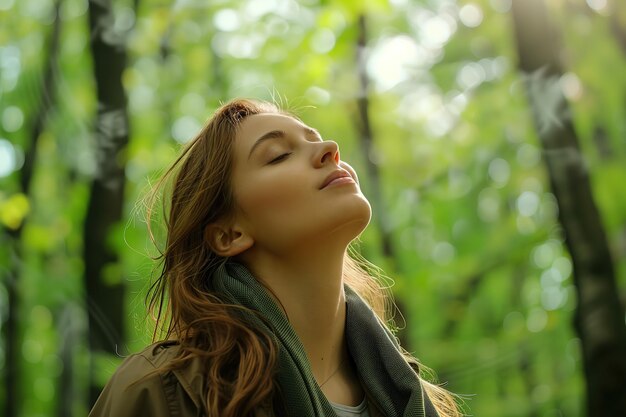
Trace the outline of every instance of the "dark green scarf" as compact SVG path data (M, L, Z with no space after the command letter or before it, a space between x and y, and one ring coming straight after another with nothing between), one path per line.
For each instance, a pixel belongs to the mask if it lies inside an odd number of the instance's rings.
M429 399L423 392L418 376L403 358L396 340L379 321L374 313L356 293L347 286L345 288L347 305L346 332L348 348L365 389L386 417L438 417ZM240 264L229 262L219 268L213 275L211 281L213 289L227 302L238 304L257 311L271 323L271 329L256 316L248 318L258 327L275 335L279 348L279 366L277 379L288 416L299 417L336 417L334 410L314 379L304 348L283 312L247 269Z

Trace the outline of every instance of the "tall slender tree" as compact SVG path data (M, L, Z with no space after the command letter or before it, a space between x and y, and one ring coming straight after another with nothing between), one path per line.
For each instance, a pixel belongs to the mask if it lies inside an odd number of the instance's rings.
M116 271L115 265L119 262L119 256L110 244L110 232L122 220L125 182L125 151L129 141L129 121L126 93L122 83L122 74L127 64L126 33L121 33L116 29L111 0L89 0L89 34L98 104L95 125L96 151L95 172L91 185L86 216L84 222L84 244L85 284L88 306L89 344L92 356L102 353L116 354L124 334L124 285L120 276L105 275L105 271ZM100 391L93 378L93 365L90 374L90 404L94 403Z
M364 158L368 178L371 184L370 189L371 199L375 210L378 211L377 217L380 219L378 225L381 241L383 254L389 258L393 257L394 251L386 214L383 203L379 167L377 163L372 156L375 155L374 142L374 135L370 119L369 104L369 80L366 69L367 63L366 51L367 43L367 20L365 14L360 14L357 19L358 30L358 34L356 50L356 65L359 89L356 102L357 110L355 121L361 143L361 148L364 154Z
M2 324L3 338L6 344L4 363L4 385L5 391L4 416L18 416L21 395L19 391L20 383L19 335L18 326L19 305L20 301L18 287L19 277L21 273L22 235L26 219L23 219L16 229L6 229L9 263L10 267L6 270L7 276L5 282L7 293L7 311L6 322ZM25 147L24 163L20 171L19 192L29 198L35 167L39 139L45 128L50 109L54 107L56 99L56 81L55 76L58 59L61 22L59 15L62 0L56 0L54 6L54 20L48 40L45 57L42 61L44 65L42 72L39 96Z
M571 110L561 91L559 81L563 71L559 58L561 49L557 33L549 18L546 6L542 0L515 0L512 4L512 11L520 69L526 79L526 89L538 138L542 146L551 186L559 207L559 219L573 265L573 276L577 294L577 305L574 318L574 326L581 340L583 365L586 379L587 417L626 416L626 326L624 320L624 310L619 300L614 266L606 235L592 192L588 170L579 146L579 141L571 119Z
M394 249L387 213L383 200L379 164L371 157L375 154L374 141L374 133L371 125L369 92L370 84L367 72L367 58L366 54L368 34L367 25L367 16L362 12L357 18L356 66L358 81L358 89L356 103L357 110L354 120L361 143L361 148L366 166L366 174L370 184L369 197L379 220L378 225L382 253L392 264L396 266L396 253ZM395 308L400 312L399 316L406 320L409 313L401 299L395 299ZM402 326L398 335L404 348L410 346L407 333Z

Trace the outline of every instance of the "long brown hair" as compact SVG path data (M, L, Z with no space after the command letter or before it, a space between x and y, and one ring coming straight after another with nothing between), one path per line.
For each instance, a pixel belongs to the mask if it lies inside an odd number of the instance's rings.
M241 313L244 307L224 303L208 289L207 280L215 269L226 260L213 253L205 239L205 227L234 211L234 201L230 182L234 139L239 125L243 119L251 115L263 113L286 113L270 103L247 100L234 100L220 107L198 135L186 145L181 154L154 187L148 205L147 221L151 238L155 240L150 226L158 196L164 187L171 181L169 207L164 206L166 234L166 244L159 257L162 263L161 272L150 288L147 296L148 308L156 320L154 338L176 339L181 346L181 354L167 368L181 367L195 357L205 361L207 382L206 405L209 415L227 417L254 416L258 410L272 409L278 397L273 373L266 371L275 369L277 364L277 347L270 336L246 323ZM344 262L344 281L368 302L384 323L391 323L389 315L390 299L387 287L373 277L369 265L346 254ZM446 390L423 381L425 388L441 416L459 416L453 397ZM408 354L407 360L417 363Z

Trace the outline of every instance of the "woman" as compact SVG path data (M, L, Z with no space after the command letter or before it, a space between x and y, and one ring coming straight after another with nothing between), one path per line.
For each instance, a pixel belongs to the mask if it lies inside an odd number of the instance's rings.
M271 104L238 99L221 107L163 177L158 188L174 174L162 273L150 290L149 305L167 339L127 358L110 380L93 409L90 416L292 416L297 417L320 416L460 416L451 394L427 382L418 377L416 361L403 352L386 326L384 289L346 254L348 246L369 224L371 207L359 188L356 172L340 158L337 143L322 140L318 132Z

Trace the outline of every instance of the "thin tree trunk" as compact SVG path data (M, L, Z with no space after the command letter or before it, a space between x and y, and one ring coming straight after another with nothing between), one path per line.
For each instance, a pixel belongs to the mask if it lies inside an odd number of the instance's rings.
M560 221L573 264L573 276L578 298L574 321L575 328L581 340L584 371L586 379L587 407L588 417L626 416L626 328L623 308L619 301L614 268L605 232L592 193L589 177L570 116L570 109L561 92L558 81L563 71L558 59L560 50L557 36L549 21L545 4L540 0L514 0L512 9L520 69L526 76L526 87L538 136L543 147L552 190L558 203Z
M15 230L7 229L9 266L6 280L7 300L7 318L2 328L5 342L4 375L5 396L4 411L4 416L18 416L21 396L19 389L21 385L19 365L21 361L19 351L20 341L18 325L19 321L19 294L17 289L19 277L21 273L22 252L21 247L21 238L26 219L25 218ZM55 80L54 74L58 56L61 22L59 15L61 0L57 0L54 5L55 17L48 41L47 54L43 60L44 64L38 108L34 113L35 117L33 121L24 158L24 163L20 171L20 192L28 198L35 167L39 137L43 131L48 114L56 99Z
M391 236L389 232L388 220L382 199L382 195L379 169L377 163L372 159L375 152L373 141L373 132L371 126L369 114L369 81L366 69L366 58L365 54L367 39L367 30L366 19L364 15L360 15L358 21L358 34L356 64L358 73L360 90L358 91L357 102L357 108L358 112L356 122L357 127L361 141L361 148L364 154L364 160L366 164L367 177L370 182L370 199L375 212L377 212L378 222L383 254L388 258L392 258L394 253Z
M125 178L125 152L129 139L129 123L127 109L127 99L121 79L127 60L124 34L116 32L113 25L114 21L111 0L89 0L89 24L94 73L97 91L98 109L95 125L96 144L97 148L96 173L91 185L87 212L84 224L84 243L85 283L88 308L89 344L92 356L103 353L114 355L118 351L117 346L123 342L124 328L124 286L121 277L115 268L119 262L118 255L110 245L110 235L113 229L122 219ZM101 389L93 380L93 366L90 366L90 404L95 403ZM106 281L104 273L108 270Z
M395 253L392 241L388 219L382 197L382 190L379 167L372 157L375 152L373 143L374 139L369 113L369 80L366 69L367 24L365 15L360 15L358 19L358 34L356 54L356 65L359 81L359 88L357 99L357 114L355 120L360 140L366 166L367 177L370 183L369 192L369 198L378 221L378 226L383 255L390 261L395 261ZM398 335L401 344L405 349L410 350L406 329L400 329ZM394 307L402 313L397 316L408 318L408 311L400 300L396 298Z

